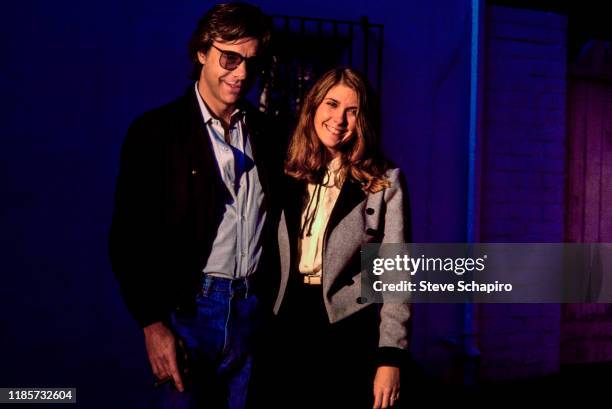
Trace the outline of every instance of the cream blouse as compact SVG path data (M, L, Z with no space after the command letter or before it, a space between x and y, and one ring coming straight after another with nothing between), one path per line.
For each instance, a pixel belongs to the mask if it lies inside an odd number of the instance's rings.
M301 233L298 245L299 257L299 272L304 275L304 282L311 284L321 284L322 270L322 256L324 235L329 218L339 195L344 179L343 173L340 167L342 158L336 158L329 163L327 171L321 184L308 184L308 197L307 204L301 215Z

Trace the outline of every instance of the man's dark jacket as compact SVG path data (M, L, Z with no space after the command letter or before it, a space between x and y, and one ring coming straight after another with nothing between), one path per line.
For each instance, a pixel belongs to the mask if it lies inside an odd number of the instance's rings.
M191 308L201 285L202 271L208 256L230 194L221 178L194 89L190 87L185 95L172 103L146 113L131 123L122 149L109 247L112 268L119 282L123 297L130 312L142 327L158 321L166 321L171 311ZM246 102L241 104L245 111L255 161L265 197L264 201L268 214L263 234L264 250L255 276L266 300L271 302L277 280L277 253L275 229L278 217L275 188L279 182L282 166L283 138L278 138L265 117Z

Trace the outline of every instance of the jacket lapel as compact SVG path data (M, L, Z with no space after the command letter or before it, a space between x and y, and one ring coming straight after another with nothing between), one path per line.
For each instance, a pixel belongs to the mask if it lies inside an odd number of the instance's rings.
M264 152L262 151L263 139L266 136L262 134L263 125L258 122L257 116L252 107L248 106L246 108L246 122L250 140L254 160L257 170L260 183L265 196L269 198L269 188L267 167L264 160L265 158Z
M300 232L302 211L304 202L306 195L306 182L293 179L292 177L286 176L286 189L283 201L284 203L285 219L289 236L296 242Z
M286 184L287 188L284 197L284 202L285 218L289 235L293 238L297 238L300 232L302 211L306 195L306 182L302 181L297 181L291 177L287 177L288 180ZM326 231L328 232L335 228L341 220L345 217L360 203L365 199L366 193L360 188L359 184L347 178L342 187L327 224Z
M199 171L209 176L216 177L218 183L223 184L221 176L217 166L208 132L202 116L202 115L195 91L191 86L188 91L188 97L191 114L191 130L192 142L194 150L191 153L194 157L203 159L197 163L203 169L193 169L197 172Z
M332 231L344 217L345 217L360 203L365 199L366 193L361 188L359 184L348 177L344 182L337 200L335 204L329 219L326 230L328 232Z

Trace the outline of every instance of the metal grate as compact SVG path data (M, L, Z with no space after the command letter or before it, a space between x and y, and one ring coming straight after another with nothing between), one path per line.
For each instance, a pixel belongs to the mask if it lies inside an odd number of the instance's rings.
M351 21L279 15L273 15L274 32L271 45L272 65L264 77L259 104L260 110L286 123L289 130L293 126L305 94L320 75L332 68L340 65L349 66L363 72L380 98L382 87L383 25L370 23L366 16L358 21Z

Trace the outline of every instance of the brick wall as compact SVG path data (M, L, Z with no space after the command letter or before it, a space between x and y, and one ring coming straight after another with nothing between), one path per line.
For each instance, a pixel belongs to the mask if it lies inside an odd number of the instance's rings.
M562 242L564 238L565 128L566 106L566 17L550 13L493 6L487 8L485 44L485 97L481 226L481 242ZM480 377L485 380L513 379L539 376L556 372L559 367L560 305L507 304L503 305L480 305L478 309L479 347L482 354Z

